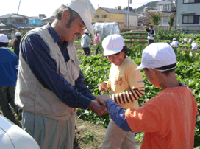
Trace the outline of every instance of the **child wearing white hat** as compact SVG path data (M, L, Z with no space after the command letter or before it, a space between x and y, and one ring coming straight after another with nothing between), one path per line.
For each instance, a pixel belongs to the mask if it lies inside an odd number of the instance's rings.
M192 50L197 50L198 48L198 42L197 44L194 40L191 45L192 45Z
M106 107L107 107L112 120L116 123L116 125L122 129L127 131L140 132L145 132L143 141L141 149L146 149L150 148L155 149L167 149L194 148L194 135L195 131L196 117L198 114L197 103L190 89L182 83L179 83L176 77L175 71L176 65L176 56L171 46L166 43L153 43L144 49L140 66L138 66L136 70L143 69L145 73L147 79L156 87L161 87L162 89L157 96L152 98L144 104L139 108L132 108L126 109L122 107L109 98L109 96L104 94L102 97L98 97L99 101L104 102Z
M171 46L177 48L179 46L179 42L175 40L177 39L175 38L173 38L173 43L172 41Z
M143 96L144 92L145 94L143 80L141 72L138 70L134 70L137 68L137 64L127 56L126 57L127 48L124 43L124 38L120 35L109 35L103 40L102 44L104 51L104 57L105 55L109 59L112 64L110 71L109 80L108 82L102 82L99 87L99 91L104 91L111 90L111 96L113 101L114 101L126 109L131 108L138 108L138 99ZM125 131L120 128L111 120L109 124L106 136L105 136L103 144L102 149L113 149L124 148L125 146L130 149L135 149L137 148L135 142L135 133L133 132L129 132Z
M28 134L25 130L21 129L21 128L10 121L0 114L0 148L3 149L40 149L39 145L37 143L30 134Z

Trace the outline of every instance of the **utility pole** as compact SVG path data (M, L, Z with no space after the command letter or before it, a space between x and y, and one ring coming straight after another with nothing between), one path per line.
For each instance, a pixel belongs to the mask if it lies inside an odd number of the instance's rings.
M132 0L128 0L128 4L127 15L127 24L129 30L129 3L132 4Z
M129 0L128 0L128 4L127 15L127 24L129 30Z
M21 2L21 0L19 2L17 14L18 14Z

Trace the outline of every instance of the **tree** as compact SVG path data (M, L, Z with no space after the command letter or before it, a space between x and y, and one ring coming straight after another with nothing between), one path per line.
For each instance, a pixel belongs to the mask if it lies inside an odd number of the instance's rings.
M151 21L151 25L152 23L155 27L156 26L160 24L160 22L162 15L158 12L156 13L149 13L148 16Z
M168 19L168 23L170 27L170 31L171 33L171 28L174 24L174 22L175 16L172 14L171 14Z

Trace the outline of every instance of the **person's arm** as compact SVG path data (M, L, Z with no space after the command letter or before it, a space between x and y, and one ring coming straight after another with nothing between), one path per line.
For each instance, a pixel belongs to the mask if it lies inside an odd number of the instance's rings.
M12 44L12 50L13 48L15 53L15 40L16 42L15 38Z
M134 102L136 100L137 100L143 96L145 92L144 84L143 82L142 73L138 70L134 70L138 67L137 66L134 62L131 62L126 65L126 69L125 78L129 84L129 90L124 92L120 94L114 94L112 95L112 99L116 101L115 102L119 104L123 103L127 103Z
M145 31L150 32L150 29L148 28L145 29L147 30Z
M72 85L66 81L63 76L58 73L57 72L57 66L55 60L51 58L50 54L48 53L50 52L48 46L43 41L39 35L31 34L33 35L29 35L23 40L22 44L22 48L21 50L23 59L24 59L29 66L33 73L41 84L46 88L47 88L55 94L56 94L59 99L64 103L69 106L73 108L83 108L83 109L87 108L91 101L90 99L86 97L81 93L74 87L70 86Z
M120 128L126 131L130 131L131 130L134 132L155 132L159 130L160 129L160 125L161 117L160 112L156 105L155 104L157 103L144 103L142 107L135 109L136 108L125 109L120 106L111 99L108 99L104 101L107 105L108 110L111 118Z
M136 100L137 100L143 96L145 92L144 89L145 88L134 88L136 89L131 89L128 91L126 91L120 94L112 94L112 98L115 102L119 104L124 103L130 103L135 101Z

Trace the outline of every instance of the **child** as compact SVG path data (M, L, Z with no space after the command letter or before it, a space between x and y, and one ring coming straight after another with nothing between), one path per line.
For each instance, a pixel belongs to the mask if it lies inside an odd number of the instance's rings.
M37 143L33 137L28 133L24 130L16 125L0 114L0 148L3 149L40 149L39 145Z
M174 39L173 37L173 42L171 44L172 47L178 48L179 44L178 40L177 42L175 37Z
M136 69L144 69L147 79L156 87L161 87L162 89L155 98L154 97L145 103L138 109L135 108L125 109L120 106L116 103L111 100L108 95L99 96L98 99L99 101L103 102L104 100L110 114L111 119L122 129L128 131L141 132L145 132L145 133L141 149L193 149L194 141L194 135L195 129L196 117L198 113L197 107L197 103L193 96L193 95L189 88L182 83L179 83L176 78L175 70L176 66L176 57L174 51L171 46L166 43L153 43L144 49L142 58L140 66Z
M111 90L111 95L113 100L124 108L128 109L129 108L139 108L137 100L144 95L144 86L141 72L137 70L134 70L138 67L137 66L134 61L129 58L126 54L127 50L126 46L125 46L123 37L120 35L109 35L103 40L102 44L104 51L104 56L107 56L110 61L111 61L112 65L110 71L109 80L106 84L106 82L102 82L99 87L99 91L104 91ZM130 131L130 132L123 131L121 128L119 128L112 120L109 124L106 136L105 135L104 142L102 148L103 149L113 149L124 148L133 149L137 148L135 142L135 133Z
M96 56L98 54L99 48L97 45L100 40L101 42L100 37L100 35L98 30L97 30L95 35L94 42L94 43L96 47Z
M154 31L152 24L150 27L145 30L148 32L148 45L151 45L149 44L154 43L155 29Z
M191 45L192 46L192 50L197 50L198 48L198 42L197 44L194 40Z

